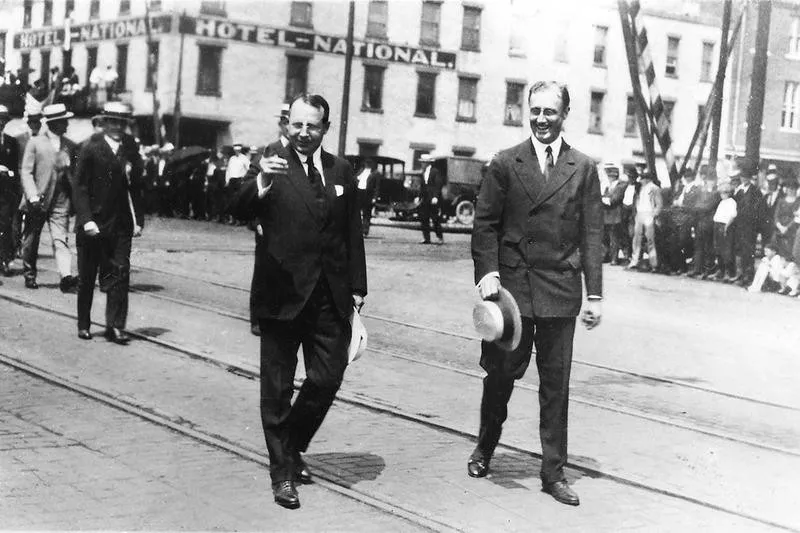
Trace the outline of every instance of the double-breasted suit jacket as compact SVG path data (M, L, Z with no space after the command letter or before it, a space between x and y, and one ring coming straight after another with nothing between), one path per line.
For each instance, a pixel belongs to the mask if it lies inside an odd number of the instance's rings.
M603 216L599 181L595 163L592 159L564 143L547 181L542 173L531 140L526 141L497 155L491 164L480 189L473 232L472 247L476 283L489 273L499 272L501 283L515 298L524 317L574 317L578 315L582 301L581 272L585 275L586 290L592 295L602 296Z
M86 141L79 153L71 181L74 208L76 212L76 232L81 239L83 233L83 226L90 221L95 221L102 235L124 233L128 235L132 234L134 221L131 215L128 197L129 191L133 200L139 197L138 190L141 186L144 166L139 154L136 141L128 135L122 136L118 155L114 153L102 134L95 134ZM135 205L136 222L141 228L144 224L142 206ZM126 162L131 165L130 181L126 173Z
M353 310L352 293L367 295L365 254L356 195L356 185L350 163L322 150L322 171L325 181L324 198L320 198L307 177L305 169L293 149L281 146L275 152L289 163L287 173L275 176L264 198L258 198L256 179L246 179L234 208L238 216L246 216L254 212L263 231L262 243L256 250L258 267L255 273L254 288L260 296L254 304L254 314L261 319L291 320L301 312L321 277L327 281L338 314L343 319L349 317Z

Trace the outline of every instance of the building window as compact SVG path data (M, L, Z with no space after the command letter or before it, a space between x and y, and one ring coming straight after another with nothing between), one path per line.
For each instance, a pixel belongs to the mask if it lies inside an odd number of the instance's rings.
M800 131L800 83L796 82L786 82L783 103L781 123L781 128L796 131Z
M160 42L152 42L148 44L148 57L146 83L146 90L152 91L157 85L157 81L159 68Z
M53 8L53 0L44 0L43 4L44 8L43 15L43 26L49 26L52 24Z
M131 7L130 0L120 0L119 13L120 16L130 15Z
M309 1L294 1L291 3L290 18L290 24L294 26L309 27L309 28L313 26L312 21L312 3Z
M462 40L461 49L467 51L480 51L480 35L481 9L474 7L464 6L464 10L462 26Z
M364 87L362 105L362 110L369 111L382 111L382 98L385 67L370 65L365 65L364 69Z
M90 3L89 19L95 19L99 18L100 8L100 0L91 0Z
M223 48L219 46L207 45L198 45L199 52L198 63L198 72L196 94L207 96L220 96L221 92L221 63Z
M19 79L21 83L25 86L29 86L30 60L30 52L24 52L20 54L20 75Z
M5 61L6 43L6 35L7 35L5 31L0 31L0 61ZM5 73L0 73L0 75L4 74Z
M711 81L714 49L715 45L713 42L703 42L701 66L701 75L700 77L701 81Z
M663 100L664 117L666 118L668 126L672 131L673 119L673 113L675 105L675 101L669 100Z
M601 134L603 129L603 125L602 121L603 117L603 112L604 92L592 91L591 94L590 106L589 133L596 133Z
M87 57L86 80L90 80L91 74L97 66L98 62L98 50L97 46L86 47Z
M473 157L476 151L475 147L466 146L453 146L452 151L454 156L461 157Z
M376 142L363 141L359 140L358 142L359 150L359 155L365 157L373 157L378 155L380 144Z
M790 28L789 45L789 55L794 56L800 56L800 17L792 17Z
M441 12L441 6L439 2L429 1L423 1L422 6L420 44L431 46L439 46L439 32Z
M459 80L458 94L457 115L456 119L460 121L469 121L474 122L476 119L476 112L477 90L478 80L474 78L460 77Z
M75 7L75 0L66 0L65 5L65 19L67 19L71 17L74 11Z
M128 44L117 45L117 72L118 76L116 86L117 91L125 91L127 87L127 77L128 55Z
M23 5L23 28L30 28L32 21L32 14L33 0L24 0Z
M285 102L290 102L298 95L306 92L307 88L309 59L306 57L289 55L287 58L287 76L286 83Z
M43 85L49 89L50 85L50 72L51 54L50 50L40 50L40 76L39 78Z
M200 9L201 14L221 16L227 16L226 7L226 2L223 0L201 0Z
M517 82L506 82L506 99L504 115L504 124L516 126L521 126L523 118L524 92L525 84Z
M680 37L668 36L666 63L665 74L669 77L678 77L678 62Z
M387 39L388 7L388 2L385 0L371 0L368 6L368 14L366 36L368 38L383 39Z
M698 108L697 119L697 123L700 124L702 123L705 117L705 105L699 103Z
M72 65L72 49L68 50L62 50L62 64L61 69L63 77L66 78L68 77L68 72Z
M602 26L595 26L594 28L595 40L593 62L594 66L606 66L606 53L607 43L608 27Z
M418 81L415 116L435 117L435 96L436 74L428 72L418 72Z
M624 136L636 136L638 132L637 111L637 107L635 99L632 95L627 97L626 112Z
M151 11L161 11L162 7L162 1L160 0L146 0L148 3L148 10Z

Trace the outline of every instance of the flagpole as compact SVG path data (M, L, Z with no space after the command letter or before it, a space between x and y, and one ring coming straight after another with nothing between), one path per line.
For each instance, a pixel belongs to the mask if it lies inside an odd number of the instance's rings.
M178 70L175 99L173 113L173 136L175 149L180 147L180 132L181 110L181 94L182 76L185 34L181 31L180 36L180 44ZM185 13L181 16L185 16Z

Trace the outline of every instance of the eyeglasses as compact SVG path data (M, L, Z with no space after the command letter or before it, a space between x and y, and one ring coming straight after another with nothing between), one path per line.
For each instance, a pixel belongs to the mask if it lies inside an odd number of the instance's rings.
M318 133L322 131L322 125L306 123L295 122L290 124L292 128L302 131L304 127L308 133Z

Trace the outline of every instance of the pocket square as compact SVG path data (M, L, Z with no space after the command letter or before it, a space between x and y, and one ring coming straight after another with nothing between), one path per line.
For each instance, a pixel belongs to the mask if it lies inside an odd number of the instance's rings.
M334 186L335 188L336 196L338 197L343 195L344 193L344 187L340 185L336 185Z

